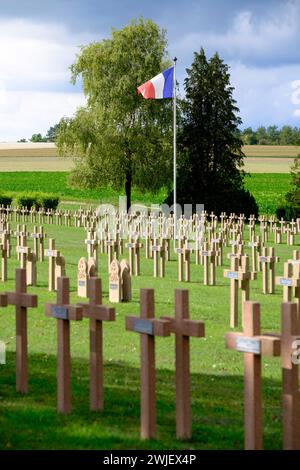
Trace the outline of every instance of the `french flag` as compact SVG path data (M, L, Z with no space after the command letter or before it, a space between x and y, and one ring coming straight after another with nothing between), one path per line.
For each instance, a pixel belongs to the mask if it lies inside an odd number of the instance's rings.
M173 84L174 70L174 66L169 68L143 84L137 88L138 93L142 95L145 99L156 99L173 98Z

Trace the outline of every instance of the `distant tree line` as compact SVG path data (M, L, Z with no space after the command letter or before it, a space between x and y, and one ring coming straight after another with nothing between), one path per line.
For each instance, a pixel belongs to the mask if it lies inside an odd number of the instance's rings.
M53 126L50 127L45 136L44 136L40 133L36 133L32 135L33 136L27 141L37 143L48 142L55 142L59 129L60 124L58 123ZM23 138L18 141L18 142L22 143L26 143L27 139Z
M254 130L250 127L246 128L240 132L240 136L242 140L244 145L300 145L300 128L290 126L286 125L280 128L275 125L271 126L265 127L264 126L258 127L257 130Z

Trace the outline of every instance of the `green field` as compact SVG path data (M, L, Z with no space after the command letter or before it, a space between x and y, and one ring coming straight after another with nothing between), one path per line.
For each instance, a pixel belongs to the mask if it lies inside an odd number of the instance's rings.
M191 283L177 282L177 263L174 254L166 266L166 276L164 280L152 278L153 265L151 260L146 260L143 255L141 263L141 277L133 278L133 302L116 305L116 322L104 325L105 391L105 410L101 413L89 412L88 354L89 346L88 319L73 323L71 327L73 410L69 416L61 416L56 413L56 321L44 316L44 302L55 301L55 294L47 292L48 262L38 263L38 286L29 288L29 292L39 294L39 308L29 310L28 321L29 343L29 367L30 387L28 396L20 396L15 391L15 316L11 307L0 308L1 340L6 342L8 352L6 365L0 365L0 449L7 449L190 449L243 449L243 354L224 349L224 335L229 329L229 281L222 277L223 268L217 267L217 286L209 287L203 285L203 267L195 265L192 256ZM180 442L175 439L175 388L174 365L174 338L158 338L156 342L158 427L156 441L142 442L139 438L139 388L140 356L139 335L125 331L124 318L126 314L139 314L139 291L140 287L155 288L156 316L174 315L174 287L188 288L190 297L190 317L205 321L206 339L191 339L191 390L193 417L193 439L189 442ZM282 447L281 404L281 372L280 359L267 358L263 363L264 431L265 448L276 449ZM76 268L79 257L86 255L84 229L60 227L44 224L48 237L56 238L56 246L65 255L67 263L67 275L71 277L72 302L78 301L75 291L76 279ZM258 280L251 283L251 299L261 303L262 327L263 331L277 331L280 326L280 305L282 298L282 288L277 287L275 295L262 295L262 280L259 273ZM103 284L103 302L108 305L107 255L100 255L100 274ZM18 266L13 246L12 257L9 261L9 282L2 283L1 292L14 289L14 269ZM292 255L292 247L281 245L275 249L281 261L276 273L282 273L282 262ZM299 234L295 239L299 249L300 239Z
M59 195L62 201L62 207L66 207L66 201L72 201L90 203L111 203L117 205L118 201L119 193L109 188L104 188L97 190L75 189L68 186L67 179L67 173L59 172L13 172L15 173L2 172L0 175L0 186L2 191L18 192L21 191L43 191L52 192ZM289 189L290 179L290 174L273 174L254 174L246 176L246 187L255 197L259 206L260 213L264 213L273 214L281 199ZM133 190L132 201L149 205L152 204L162 203L167 194L163 189L158 194L154 195ZM72 205L67 207L75 207Z
M291 178L289 174L280 174L276 173L272 174L253 174L246 176L245 183L246 188L253 194L258 204L260 214L274 214L276 209L279 205L281 200L290 188Z

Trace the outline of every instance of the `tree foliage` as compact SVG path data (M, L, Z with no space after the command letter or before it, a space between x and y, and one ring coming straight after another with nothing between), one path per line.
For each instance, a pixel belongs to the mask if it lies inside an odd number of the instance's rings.
M267 127L261 126L254 130L250 127L246 128L240 132L241 139L245 145L300 145L300 128L290 126L286 125L279 129L276 125L272 125Z
M111 38L82 47L81 51L71 68L73 84L81 77L85 95L87 99L87 105L79 109L73 118L64 118L61 122L57 143L60 155L71 155L75 158L76 166L72 174L72 181L84 187L110 186L118 190L125 188L129 206L132 185L145 189L154 191L171 182L172 168L172 106L170 100L144 100L137 92L137 87L171 65L166 50L167 44L165 34L156 24L149 20L138 19L120 30L113 30Z
M291 167L291 187L290 191L286 194L284 199L277 209L276 213L279 219L282 217L287 220L300 217L300 154L294 160L293 164Z
M187 71L187 77L184 83L186 95L181 104L183 113L178 138L179 161L178 176L178 188L177 199L180 204L204 204L207 210L234 212L233 211L257 213L257 208L254 198L243 189L243 161L242 142L238 134L238 127L241 123L241 119L237 115L238 109L232 95L234 90L230 83L230 77L227 66L216 53L209 61L203 49L199 53L195 53L193 65ZM172 195L167 202L172 203Z

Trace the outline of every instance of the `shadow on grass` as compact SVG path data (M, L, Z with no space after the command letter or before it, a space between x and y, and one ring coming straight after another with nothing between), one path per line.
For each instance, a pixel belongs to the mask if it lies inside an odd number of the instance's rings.
M175 394L174 373L167 370L157 370L157 439L153 441L140 441L139 436L140 404L140 370L128 365L124 362L109 362L105 364L105 402L104 411L99 413L89 411L89 391L88 364L86 360L76 358L72 359L72 383L73 409L70 415L61 415L56 412L56 357L39 354L31 354L29 366L29 393L23 396L15 392L15 354L8 353L6 365L0 366L0 449L243 449L243 380L241 376L193 374L191 378L192 411L193 415L193 438L187 442L177 441L175 437ZM265 411L264 419L265 431L265 448L274 449L281 447L281 430L280 403L281 383L266 378L263 383Z

